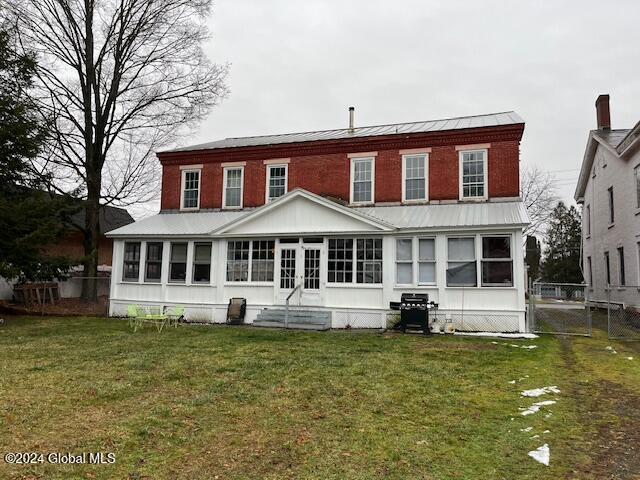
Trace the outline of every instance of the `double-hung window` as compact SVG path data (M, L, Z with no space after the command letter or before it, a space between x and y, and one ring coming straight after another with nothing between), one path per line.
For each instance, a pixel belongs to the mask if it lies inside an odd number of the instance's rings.
M163 242L147 242L146 249L145 282L161 282L161 277L162 264Z
M198 243L198 242L194 244L193 267L193 283L210 283L211 275L211 263L212 245L210 242Z
M187 252L188 248L188 244L183 242L178 243L172 243L171 246L170 258L169 279L170 282L180 283L184 283L186 279Z
M586 205L586 213L585 217L586 227L586 236L590 238L591 232L591 209L590 205Z
M615 216L614 197L614 193L613 186L612 186L608 188L608 193L609 221L609 225L613 225L615 221Z
M459 152L460 158L460 199L487 199L487 150L463 151Z
M427 154L402 155L403 171L403 201L423 201L427 199Z
M253 282L273 282L274 278L275 246L275 240L259 240L254 241L229 241L227 251L227 281L234 282L246 282L250 280Z
M396 284L401 285L435 285L436 279L435 239L431 238L402 238L396 240Z
M605 266L605 270L606 276L607 288L611 283L611 278L610 259L609 252L605 252L604 254Z
M267 165L267 201L269 202L283 196L287 191L287 164L283 165Z
M382 238L362 238L350 239L329 239L328 246L328 283L335 283L378 284L382 283L383 264L382 255Z
M141 242L125 242L124 247L123 280L126 281L139 281L140 259L140 250Z
M447 286L456 286L473 287L477 286L477 271L475 247L475 237L462 237L458 238L447 238L447 245L448 258L447 271Z
M200 177L201 173L200 169L183 169L182 174L181 209L188 210L199 208L200 196Z
M592 260L590 255L588 258L587 256L588 276L588 281L590 288L593 288L593 279Z
M242 208L243 204L243 181L244 167L226 167L224 170L223 180L224 184L223 195L223 208Z
M624 252L624 248L622 247L618 247L617 250L618 254L619 266L619 285L621 286L625 286L626 284L625 261Z
M375 164L373 156L368 158L351 158L351 203L374 203L375 177Z
M507 236L483 236L482 241L482 286L496 286L509 287L513 286L513 262L511 248L511 237Z

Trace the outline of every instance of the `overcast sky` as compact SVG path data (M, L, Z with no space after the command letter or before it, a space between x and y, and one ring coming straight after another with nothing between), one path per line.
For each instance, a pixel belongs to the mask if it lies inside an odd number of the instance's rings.
M216 0L209 22L212 38L205 48L213 62L230 62L230 97L214 110L193 136L180 142L185 145L230 137L347 127L347 106L356 106L356 126L415 121L514 110L527 121L520 155L524 164L536 164L556 174L559 191L564 198L571 200L588 134L595 126L594 101L599 93L611 94L612 128L631 128L640 118L640 0L513 1L377 0Z

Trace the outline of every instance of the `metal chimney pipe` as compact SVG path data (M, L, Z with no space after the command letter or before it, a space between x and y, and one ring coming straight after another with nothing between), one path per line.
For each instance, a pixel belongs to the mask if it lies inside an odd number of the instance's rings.
M352 132L354 131L354 113L355 109L352 105L352 107L349 107L349 131Z

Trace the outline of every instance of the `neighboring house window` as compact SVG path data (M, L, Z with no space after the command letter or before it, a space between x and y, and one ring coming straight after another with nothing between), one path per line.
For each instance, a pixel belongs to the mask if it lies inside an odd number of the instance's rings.
M635 167L634 172L635 179L636 193L636 207L640 209L640 165L639 165Z
M609 253L609 252L604 252L605 261L606 281L608 287L611 283L610 260Z
M271 201L284 195L287 191L287 165L267 165L267 201Z
M228 241L227 258L227 281L236 282L243 282L248 281L249 275L250 241Z
M588 238L591 234L591 210L590 205L587 205L586 208L586 220L585 218L586 224L586 234Z
M186 268L188 244L186 243L171 243L170 262L169 282L185 282L186 278Z
M252 241L251 268L251 280L255 282L273 282L274 278L274 261L275 241L271 240L267 241Z
M400 285L409 285L413 284L413 239L410 238L406 239L396 239L396 283Z
M435 255L435 239L431 238L420 238L414 239L396 239L396 283L399 285L430 285L435 284L436 280ZM414 253L414 246L417 241L417 259ZM417 281L413 276L417 270Z
M480 150L478 151L460 151L460 199L483 199L487 197L487 150Z
M464 286L473 287L477 286L477 272L475 248L475 238L471 237L464 237L462 238L448 238L448 249L447 286Z
M403 169L403 201L407 201L426 200L427 184L427 154L421 154L417 155L402 155Z
M587 256L588 273L589 277L588 282L589 280L589 286L592 287L593 287L593 277L592 264L592 260L590 256L588 258Z
M382 274L383 270L382 259L382 238L377 238L359 239L329 239L328 260L328 283L354 283L354 262L356 271L355 284L377 284L382 283Z
M374 200L374 179L375 175L374 158L353 158L351 161L351 203L372 203Z
M615 220L614 198L613 186L608 188L609 211L609 224L613 224Z
M382 239L357 239L356 283L373 284L382 283Z
M181 209L199 209L200 185L200 170L182 170L182 202Z
M511 254L511 238L506 236L482 237L482 286L505 286L509 287L513 286L513 260Z
M626 284L625 261L624 254L624 248L622 247L618 247L620 248L617 248L619 263L619 285L621 286L625 286Z
M224 177L223 204L223 208L242 208L243 192L243 175L244 169L241 167L228 167L224 169Z
M162 264L163 242L147 242L146 247L146 255L145 278L145 282L161 282L161 277Z
M193 283L210 283L211 275L211 264L212 244L209 242L205 243L195 243L194 246L193 271Z
M333 283L353 283L353 239L329 239L328 246L328 282Z
M123 280L134 281L139 281L140 255L140 242L125 242L124 247L123 279Z

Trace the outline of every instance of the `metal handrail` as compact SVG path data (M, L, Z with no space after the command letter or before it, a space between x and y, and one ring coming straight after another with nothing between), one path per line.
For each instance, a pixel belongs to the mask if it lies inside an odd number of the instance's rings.
M290 298L293 296L296 291L300 288L302 284L297 284L286 298L285 315L284 328L287 329L288 327L289 307Z

